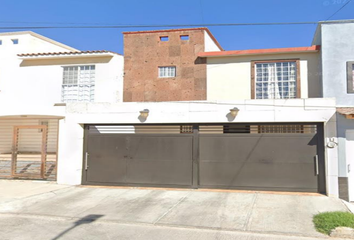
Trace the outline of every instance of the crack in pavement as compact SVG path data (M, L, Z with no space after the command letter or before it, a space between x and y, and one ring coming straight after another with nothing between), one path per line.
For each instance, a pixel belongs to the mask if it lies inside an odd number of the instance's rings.
M246 218L245 224L243 228L242 228L244 231L249 230L250 224L252 219L252 215L255 204L256 206L256 201L258 197L258 193L256 192L252 202L251 208Z

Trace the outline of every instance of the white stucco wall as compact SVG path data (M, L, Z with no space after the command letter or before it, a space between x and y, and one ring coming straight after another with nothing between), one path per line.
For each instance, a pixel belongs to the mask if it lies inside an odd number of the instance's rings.
M223 100L246 99L251 99L251 61L258 60L268 60L291 59L300 59L300 70L301 92L301 98L316 97L321 97L321 88L319 66L319 53L294 53L290 54L266 55L239 56L237 57L217 57L213 58L211 57L207 59L207 100Z
M30 104L35 105L39 108L46 106L53 106L53 104L61 102L61 90L63 71L63 66L72 66L95 65L95 102L117 102L122 101L123 77L123 57L119 55L104 57L75 58L36 60L26 60L14 59L10 62L6 63L0 67L0 102L5 102L13 104L11 105ZM1 70L4 65L9 67Z
M204 39L205 47L204 51L207 52L216 51L220 51L222 50L218 47L210 36L207 31L204 31Z

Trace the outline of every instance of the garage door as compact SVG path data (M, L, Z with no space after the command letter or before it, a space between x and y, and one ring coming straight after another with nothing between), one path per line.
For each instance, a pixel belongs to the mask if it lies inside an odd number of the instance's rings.
M186 187L192 186L192 142L193 139L191 135L175 134L176 131L180 131L180 127L170 126L135 127L133 126L90 126L88 131L86 163L85 166L86 171L85 182L89 184L128 185L145 185L149 186L170 185Z
M318 138L316 125L240 125L236 126L205 126L200 129L200 168L199 172L200 178L200 187L248 189L317 192L318 192L319 186L318 176L320 171L317 153Z
M84 166L83 184L157 186L245 189L290 191L325 192L324 176L323 149L319 149L319 143L323 138L320 124L304 125L293 124L273 125L250 125L236 124L214 125L168 125L154 126L150 125L128 126L89 126L86 131L87 153Z

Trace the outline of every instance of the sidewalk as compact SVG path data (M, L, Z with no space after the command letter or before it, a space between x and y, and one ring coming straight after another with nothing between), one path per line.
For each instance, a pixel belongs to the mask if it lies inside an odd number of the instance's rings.
M58 239L54 237L64 232L65 237L60 239L163 239L172 234L168 239L181 239L191 235L190 239L245 239L301 239L305 237L326 238L326 236L317 232L314 228L312 221L312 216L320 212L331 211L347 211L346 207L341 200L320 195L293 194L253 192L190 190L118 188L72 186L58 185L54 183L26 181L0 181L0 226L7 231L0 232L1 239ZM50 238L36 238L31 235L44 236L45 231ZM259 232L274 237L270 238L259 237ZM23 235L27 231L26 238L16 238L17 234ZM77 238L81 233L85 235L81 238ZM236 237L249 235L249 238Z

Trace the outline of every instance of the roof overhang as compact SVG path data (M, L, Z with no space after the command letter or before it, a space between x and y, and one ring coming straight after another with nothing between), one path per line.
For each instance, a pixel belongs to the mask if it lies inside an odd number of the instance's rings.
M115 54L110 52L106 52L104 53L79 53L75 54L71 53L65 54L66 53L60 54L49 54L33 55L29 54L27 55L23 54L19 54L19 59L25 60L29 60L48 59L56 59L79 58L87 58L106 57L112 57L118 54Z
M337 112L338 113L343 115L348 119L354 119L354 107L338 107L336 108Z
M235 57L239 56L256 55L264 55L277 54L298 53L304 53L317 52L320 50L320 46L316 45L312 45L314 46L306 47L282 48L264 49L239 50L231 51L224 51L206 52L202 52L198 54L198 57Z

